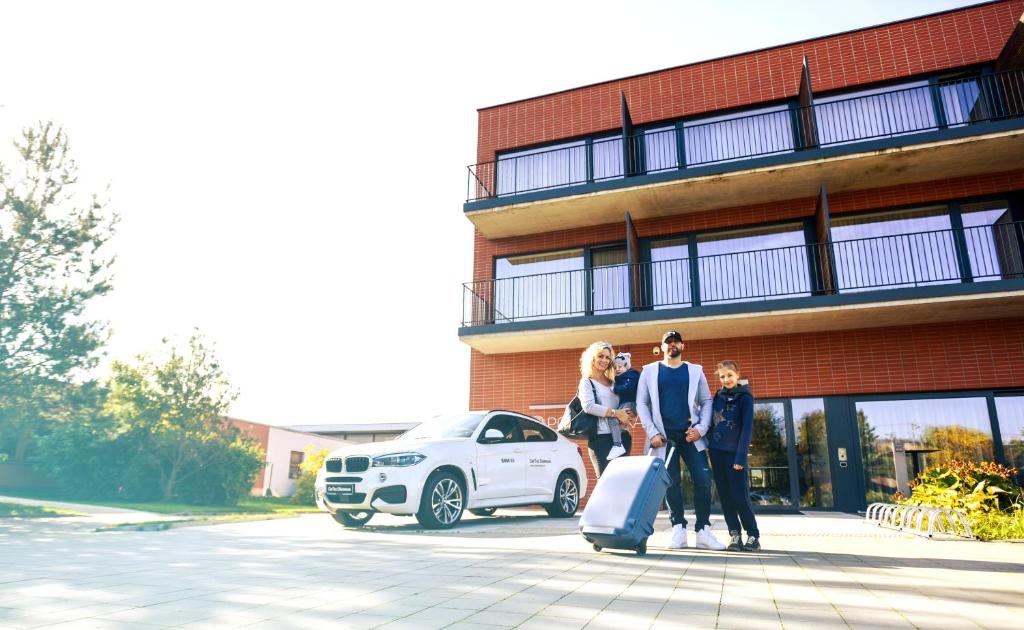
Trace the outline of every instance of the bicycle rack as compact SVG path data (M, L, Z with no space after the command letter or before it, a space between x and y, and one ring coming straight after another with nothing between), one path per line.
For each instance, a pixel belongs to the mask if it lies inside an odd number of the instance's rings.
M865 516L865 522L885 528L912 533L932 538L938 535L970 539L974 539L970 526L964 514L958 510L946 508L885 503L873 503L868 506Z

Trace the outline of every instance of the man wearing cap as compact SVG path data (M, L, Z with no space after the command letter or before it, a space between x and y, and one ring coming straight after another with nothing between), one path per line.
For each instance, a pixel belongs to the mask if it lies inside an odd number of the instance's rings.
M676 446L667 466L672 482L666 497L670 508L673 530L669 548L687 548L687 536L681 480L680 457L686 465L694 485L696 548L721 550L726 547L714 537L710 529L711 472L705 450L707 446L704 436L711 426L713 400L702 366L682 361L683 339L679 332L672 330L663 333L661 347L663 360L645 365L640 378L637 393L637 411L646 433L647 439L656 456L666 457L666 443L670 441Z

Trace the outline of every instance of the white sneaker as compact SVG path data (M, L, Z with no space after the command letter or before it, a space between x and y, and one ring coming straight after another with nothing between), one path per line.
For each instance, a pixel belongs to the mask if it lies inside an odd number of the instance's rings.
M616 458L626 453L624 447L620 445L614 445L608 453L607 458L609 460Z
M671 539L668 546L669 549L682 549L688 547L687 540L687 531L684 526L680 524L673 525L673 527Z
M698 549L717 550L724 550L726 545L717 540L711 531L710 526L706 526L696 533L696 546Z

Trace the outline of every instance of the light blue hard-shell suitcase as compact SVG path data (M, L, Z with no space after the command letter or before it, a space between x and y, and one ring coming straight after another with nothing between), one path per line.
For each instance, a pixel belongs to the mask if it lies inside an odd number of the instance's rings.
M610 462L599 479L580 519L579 526L581 533L597 552L604 548L632 550L639 555L645 555L647 539L654 532L654 522L662 505L671 480L666 467L666 460L659 457L648 456L619 457ZM669 457L674 450L670 445Z

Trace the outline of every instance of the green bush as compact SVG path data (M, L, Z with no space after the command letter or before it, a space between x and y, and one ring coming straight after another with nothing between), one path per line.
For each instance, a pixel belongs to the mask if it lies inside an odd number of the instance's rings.
M317 450L313 445L306 447L304 460L300 466L301 473L295 482L294 491L291 497L291 501L298 504L315 505L314 487L317 474L329 453L328 449Z
M1024 489L1014 482L1018 470L995 463L986 462L979 463L955 460L942 465L929 468L911 482L912 492L911 497L898 499L900 504L956 509L964 513L973 532L979 539L987 540L1024 537Z

